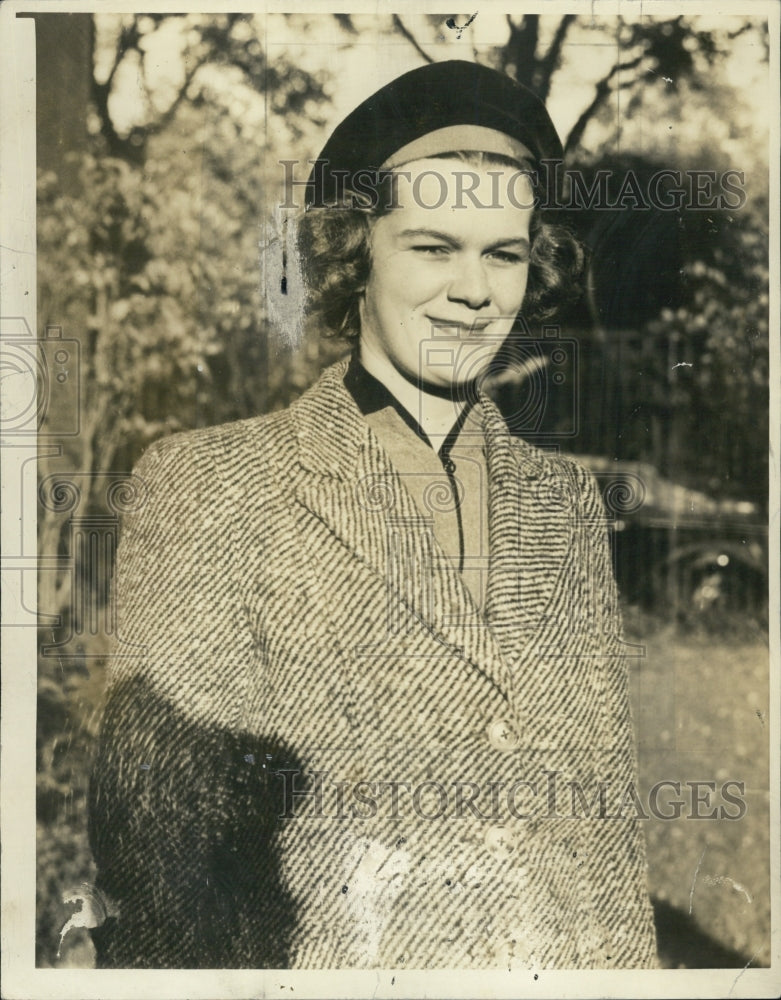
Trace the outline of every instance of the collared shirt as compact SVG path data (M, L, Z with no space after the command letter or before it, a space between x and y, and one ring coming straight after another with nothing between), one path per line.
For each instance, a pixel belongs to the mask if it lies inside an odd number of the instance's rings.
M386 451L421 513L429 520L436 540L458 569L477 606L482 608L487 580L489 546L488 525L488 482L482 425L482 413L479 404L467 403L437 452L418 421L379 380L363 367L354 352L343 381L359 409Z

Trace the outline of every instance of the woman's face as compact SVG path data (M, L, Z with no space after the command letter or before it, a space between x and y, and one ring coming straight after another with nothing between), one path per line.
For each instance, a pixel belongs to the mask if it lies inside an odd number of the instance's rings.
M462 385L478 377L494 358L510 331L521 306L527 284L532 195L529 177L509 167L473 167L459 160L438 158L413 161L399 170L397 207L374 221L370 238L371 270L361 303L360 356L371 356L375 368L391 366L411 382L440 389Z

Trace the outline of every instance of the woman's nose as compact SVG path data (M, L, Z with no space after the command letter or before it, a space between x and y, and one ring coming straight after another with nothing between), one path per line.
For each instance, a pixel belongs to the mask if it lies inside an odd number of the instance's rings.
M475 310L491 304L491 288L485 271L484 262L480 259L475 260L464 260L459 263L452 278L448 292L449 301L460 302Z

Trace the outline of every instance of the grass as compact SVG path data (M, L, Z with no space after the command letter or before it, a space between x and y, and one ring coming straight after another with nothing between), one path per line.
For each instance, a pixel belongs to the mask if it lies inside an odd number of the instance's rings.
M650 891L656 899L691 917L694 924L714 941L739 953L754 965L768 965L770 958L768 652L766 643L757 638L734 643L723 637L718 643L702 635L683 636L668 628L645 634L646 656L634 662L632 672L632 699L638 750L639 783L641 791L663 780L681 781L685 807L679 819L663 820L652 817L646 823ZM692 813L707 815L725 805L732 815L740 811L721 797L720 788L730 779L745 783L746 814L738 819L696 819ZM692 806L692 789L686 782L715 781L715 795L701 785L699 795L712 803ZM696 965L699 957L694 953L686 964Z

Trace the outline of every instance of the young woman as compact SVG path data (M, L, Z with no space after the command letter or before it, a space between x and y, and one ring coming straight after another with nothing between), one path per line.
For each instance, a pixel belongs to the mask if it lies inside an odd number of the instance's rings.
M363 103L336 129L311 173L300 243L312 310L326 334L343 336L354 345L351 358L326 370L316 385L285 412L161 440L146 452L136 470L147 485L148 503L124 525L117 585L120 635L144 652L114 665L91 793L91 841L110 916L94 933L99 965L126 967L447 967L600 968L654 965L655 941L641 838L631 810L607 810L606 795L632 787L634 769L626 671L600 497L588 473L568 459L541 452L513 436L481 385L512 342L517 317L539 318L573 293L581 260L577 244L535 207L548 162L562 156L555 129L539 100L505 76L468 62L445 62L405 74Z

